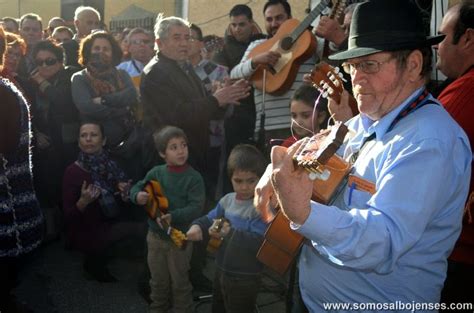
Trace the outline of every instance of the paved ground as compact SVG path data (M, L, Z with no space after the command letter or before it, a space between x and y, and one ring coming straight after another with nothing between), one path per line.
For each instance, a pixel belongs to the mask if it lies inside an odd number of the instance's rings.
M110 271L120 281L106 284L88 280L84 276L82 269L82 259L79 253L64 249L64 244L61 240L48 244L41 249L29 265L23 274L22 283L16 290L17 297L33 309L35 313L120 313L147 312L147 302L137 293L137 284L142 271L142 262L140 257L117 258L110 263ZM269 274L265 276L263 286L258 298L258 306L255 312L268 313L285 313L284 296L285 292L278 277ZM209 300L195 301L195 312L211 312ZM213 260L209 259L205 275L212 279L213 267Z

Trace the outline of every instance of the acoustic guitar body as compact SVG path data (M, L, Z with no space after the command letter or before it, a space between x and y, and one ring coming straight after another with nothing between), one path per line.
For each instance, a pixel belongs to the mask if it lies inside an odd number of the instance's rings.
M330 203L351 170L351 165L335 153L342 143L343 139L348 131L347 127L340 123L329 130L324 130L311 138L306 138L303 142L293 158L296 166L300 166L306 169L316 176L313 182L312 200L325 204ZM301 246L304 240L303 236L290 229L290 221L279 210L265 233L265 238L257 254L257 259L279 274L283 275L289 268L298 254ZM301 158L297 157L299 154Z
M268 266L278 273L282 275L287 271L295 259L303 242L304 237L291 229L289 220L279 210L273 221L267 229L264 242L258 252L257 257L262 263ZM333 155L328 161L326 165L321 167L324 170L329 170L332 174L325 180L319 179L315 179L313 185L313 200L321 203L326 204L332 199L342 182L350 171L350 167L342 158L337 155Z
M285 92L290 88L294 81L298 72L299 66L310 57L313 55L316 49L316 41L310 30L305 30L290 47L285 48L285 45L292 40L289 36L292 32L301 23L296 19L289 19L282 24L275 35L271 38L257 46L250 52L249 57L250 58L262 53L270 51L275 51L280 53L281 57L272 70L266 70L265 87L265 92L273 94L281 94ZM259 66L251 77L257 90L263 90L263 74L265 67Z

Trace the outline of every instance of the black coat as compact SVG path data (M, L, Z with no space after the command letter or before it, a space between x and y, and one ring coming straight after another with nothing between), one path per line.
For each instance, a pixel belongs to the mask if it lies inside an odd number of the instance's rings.
M209 144L209 124L210 118L220 111L217 99L207 93L202 83L190 65L184 69L175 61L166 57L159 52L145 67L142 75L140 90L144 111L144 127L151 131L155 131L166 125L170 125L182 128L188 138L190 163L201 172L205 167L205 159Z

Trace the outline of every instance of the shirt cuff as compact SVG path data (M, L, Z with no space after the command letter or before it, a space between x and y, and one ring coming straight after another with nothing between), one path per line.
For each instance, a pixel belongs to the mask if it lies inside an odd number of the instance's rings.
M332 225L336 225L337 221L340 220L342 211L335 207L327 206L311 200L311 210L309 216L303 224L299 225L295 223L291 223L291 228L317 244L330 245L335 238L335 234L336 228Z

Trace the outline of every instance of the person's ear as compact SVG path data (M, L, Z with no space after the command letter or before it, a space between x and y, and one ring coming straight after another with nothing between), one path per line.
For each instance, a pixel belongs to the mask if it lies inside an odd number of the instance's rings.
M102 141L102 146L105 146L107 141L107 139L105 136Z
M419 50L415 50L407 57L406 70L408 71L410 83L419 80L422 72L423 64L423 55L421 51Z

